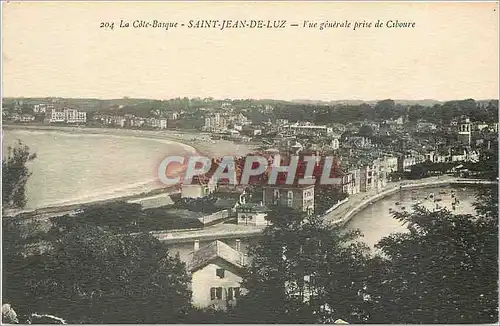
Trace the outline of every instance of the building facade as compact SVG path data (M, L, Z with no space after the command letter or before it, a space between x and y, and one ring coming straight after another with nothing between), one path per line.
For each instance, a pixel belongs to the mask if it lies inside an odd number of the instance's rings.
M205 118L205 122L204 129L205 131L214 132L219 132L223 130L227 129L228 121L228 120L223 117L220 113L213 113L215 114L209 116Z
M77 110L78 109L63 108L65 109L51 109L50 113L49 122L54 123L69 123L73 124L78 123L86 123L87 119L86 112Z
M189 265L189 269L192 275L191 287L192 293L192 305L199 308L211 308L219 310L225 310L229 306L235 305L242 292L241 285L244 269L247 263L247 257L241 252L239 239L236 242L236 248L233 248L221 241L217 240L199 249L199 241L195 241L194 248Z
M272 224L266 219L267 215L270 210L266 207L262 205L249 203L248 204L244 204L237 207L236 212L237 210L237 221L239 225L265 226Z
M470 119L468 118L463 118L458 124L458 141L464 145L469 146L471 145L471 126Z
M314 211L314 185L271 185L263 187L263 204L267 206L273 206L275 205L289 207L297 211L305 212L311 215Z

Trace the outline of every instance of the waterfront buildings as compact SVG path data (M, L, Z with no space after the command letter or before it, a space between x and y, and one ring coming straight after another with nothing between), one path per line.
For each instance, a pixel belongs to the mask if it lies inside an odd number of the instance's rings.
M366 192L370 191L375 188L376 183L377 184L376 180L377 176L375 171L374 170L372 165L367 165L360 168L360 191L362 192Z
M315 185L268 185L263 187L263 205L270 206L276 205L289 207L295 210L312 214L314 211L314 193Z
M167 127L167 119L159 118L161 119L155 118L148 118L146 121L146 125L151 128L158 129L166 129Z
M85 124L87 120L87 116L86 112L75 109L67 108L58 108L60 109L52 108L49 114L49 123L60 123L81 124Z
M409 172L411 171L411 167L417 164L417 158L411 155L406 154L398 157L398 171L401 172Z
M294 135L310 135L325 136L333 134L333 128L322 125L316 125L309 123L298 123L285 125L281 127L283 131L284 130L289 132Z
M220 113L215 113L211 115L210 115L205 118L205 123L203 128L205 131L212 132L219 132L224 130L227 129L228 123L229 123L227 119L223 117Z
M121 127L121 128L125 127L127 119L123 116L111 115L107 115L99 114L93 116L93 120L105 126L110 126Z
M40 104L35 104L33 107L33 113L45 113L48 111L53 109L54 107L54 105L52 104L46 104L42 103Z

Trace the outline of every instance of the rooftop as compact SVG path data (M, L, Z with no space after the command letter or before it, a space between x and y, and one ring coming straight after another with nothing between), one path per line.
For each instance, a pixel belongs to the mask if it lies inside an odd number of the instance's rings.
M273 188L292 189L304 189L313 188L316 186L313 184L276 184L274 185L264 185L263 188Z
M271 211L270 209L263 205L255 203L249 203L241 205L236 209L243 211L262 212L267 212Z
M220 240L216 240L192 253L192 258L189 264L189 270L192 272L197 270L208 264L215 259L218 258L222 259L238 268L242 268L246 265L247 261L247 257L242 253L234 249Z

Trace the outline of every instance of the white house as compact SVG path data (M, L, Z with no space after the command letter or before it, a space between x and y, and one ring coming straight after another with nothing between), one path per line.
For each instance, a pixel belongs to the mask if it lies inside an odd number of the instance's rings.
M77 123L85 123L87 119L86 114L86 112L75 109L67 108L63 108L65 109L52 109L49 116L49 120L51 123L54 122Z
M194 249L189 265L189 269L192 274L192 281L191 285L193 306L200 308L204 308L225 309L229 306L234 305L242 292L240 287L244 270L247 263L247 256L241 252L239 239L236 242L236 248L233 248L221 241L217 240L199 249L199 242L195 240Z
M252 203L247 203L249 204L244 204L237 207L237 221L239 225L244 225L261 226L270 225L270 222L266 219L267 215L270 210L266 206Z
M206 196L212 193L217 189L217 185L213 178L208 179L204 178L194 177L191 184L186 183L182 184L181 193L181 198L201 198Z

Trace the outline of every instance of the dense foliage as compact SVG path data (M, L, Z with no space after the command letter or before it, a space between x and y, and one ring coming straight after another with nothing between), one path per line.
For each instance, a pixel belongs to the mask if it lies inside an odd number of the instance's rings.
M229 312L224 318L214 315L213 322L286 323L330 322L340 318L355 323L492 323L498 320L498 188L482 188L478 196L476 207L477 215L456 215L444 210L432 212L418 206L413 212L395 213L395 218L405 223L409 232L393 234L379 241L377 254L371 257L363 244L357 241L357 233L340 232L316 218L306 219L290 211L275 211L270 217L276 224L267 228L262 238L249 252L253 259L243 283L249 292L240 301L236 309Z
M171 323L180 321L190 308L190 292L187 287L191 279L186 273L184 264L177 258L169 255L167 247L151 235L124 236L105 231L98 227L90 226L77 228L68 232L39 252L31 255L14 254L4 255L3 301L11 303L20 316L28 316L33 313L57 315L71 323Z
M7 148L6 156L2 160L2 210L14 208L23 208L26 204L25 186L28 179L31 174L26 164L36 158L36 154L30 153L30 149L20 141L15 145L17 146Z
M84 208L77 214L67 215L55 217L51 219L55 226L52 230L52 232L62 233L80 226L89 225L93 225L101 227L104 229L119 233L131 233L153 231L202 227L202 223L196 218L188 218L179 216L174 212L159 208L143 210L140 204L121 202L113 202L104 204L91 206Z
M304 323L325 322L340 318L358 322L366 321L367 316L364 310L364 282L367 278L365 265L368 260L368 247L354 240L360 235L356 232L342 232L333 228L317 217L307 218L290 210L274 210L269 217L274 223L264 231L264 235L249 252L252 262L244 279L242 286L249 291L241 300L234 314L241 320L251 323Z
M414 212L395 213L394 217L408 225L409 232L394 234L382 239L377 246L384 256L373 258L373 266L368 291L375 307L371 322L382 323L493 323L498 321L498 189L495 187L480 194L477 207L478 216L461 214L455 215L445 210L431 212L419 206Z

